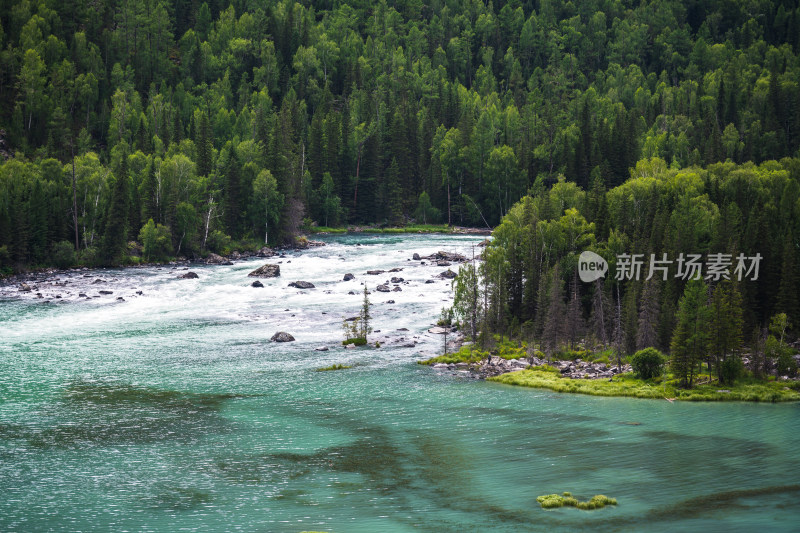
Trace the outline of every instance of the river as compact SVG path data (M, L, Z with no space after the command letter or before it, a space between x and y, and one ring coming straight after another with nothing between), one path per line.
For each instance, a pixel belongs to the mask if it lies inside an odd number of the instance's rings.
M704 404L568 395L483 382L414 364L441 351L442 338L426 332L450 300L450 282L435 277L445 269L408 260L415 252L425 255L441 250L469 253L481 239L472 235L327 236L328 245L274 259L240 261L231 266L192 266L199 279L176 279L183 271L172 267L90 271L56 277L67 285L38 284L43 298L0 289L0 531L197 531L298 532L308 530L341 532L609 530L797 531L800 513L800 405ZM342 318L358 313L364 281L370 289L392 276L403 276L402 292L371 293L374 339L382 341L382 348L342 349ZM619 505L593 511L539 508L536 496L565 491L585 500L598 493L617 498ZM282 277L263 281L265 288L252 288L247 273L266 262L280 263ZM270 336L284 330L298 339L291 343L271 343ZM296 280L311 281L317 288L303 291L286 286ZM352 365L350 369L317 373L315 369L337 363ZM366 270L403 268L402 272L369 277ZM356 280L340 281L348 271Z

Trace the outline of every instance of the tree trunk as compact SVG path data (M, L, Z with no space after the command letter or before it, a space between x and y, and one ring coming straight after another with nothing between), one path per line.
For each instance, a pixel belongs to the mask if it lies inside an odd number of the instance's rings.
M447 190L448 206L448 226L452 225L451 224L451 208L450 187L450 183L448 178Z
M76 181L75 168L74 145L72 148L72 181L73 203L73 220L75 239L75 250L78 251L79 249L78 216L77 213L77 200Z

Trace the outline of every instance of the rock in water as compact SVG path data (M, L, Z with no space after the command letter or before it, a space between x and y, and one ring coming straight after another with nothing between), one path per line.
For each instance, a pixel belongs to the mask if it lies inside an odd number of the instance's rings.
M275 264L266 264L248 274L248 276L253 277L271 278L280 276L280 269L279 265Z
M264 246L255 254L259 257L267 258L271 257L275 255L275 253L271 248Z
M215 265L232 265L233 263L229 260L215 253L211 253L206 260L206 264Z
M389 270L390 273L393 273L400 272L404 269L402 268L397 267Z
M19 291L25 292L29 292L33 289L27 284L28 283L22 282L19 287Z
M385 270L368 270L367 273L369 275L379 275L385 272L383 271Z
M329 348L326 346L321 346L317 348L314 350L316 351L322 352L329 351Z
M390 281L392 282L390 283L397 284L401 283L405 280L403 278L399 277L392 277Z
M422 259L418 253L414 253L412 257L413 260L418 261Z
M390 290L388 286L384 285L378 285L376 289L379 292L390 292Z
M402 291L402 290L400 286L396 286L391 290L394 292L398 292Z
M251 287L259 288L263 288L264 286L260 281L256 280L251 285Z
M190 271L177 277L180 279L197 279L199 276L194 272Z
M286 332L277 332L271 337L271 341L276 342L290 342L295 341L295 338L290 334Z
M355 279L355 276L351 273L346 273L344 276L343 281L349 281Z
M290 287L294 287L300 289L308 289L315 288L314 284L311 283L306 281L296 281L289 284Z
M457 275L456 273L449 269L448 270L441 273L440 272L440 277L447 279L454 279Z

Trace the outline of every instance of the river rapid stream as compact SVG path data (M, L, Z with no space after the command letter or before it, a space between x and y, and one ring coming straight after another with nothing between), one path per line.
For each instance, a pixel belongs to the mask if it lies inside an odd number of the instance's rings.
M451 298L450 281L437 277L445 268L409 260L415 252L423 256L442 250L470 255L482 237L442 235L351 235L326 237L326 246L274 258L240 261L231 266L191 266L198 279L177 279L184 267L95 270L48 276L29 294L12 287L0 287L0 532L85 531L407 532L520 531L797 531L800 523L800 405L704 404L570 395L493 384L415 364L442 351L442 337L427 332ZM371 291L375 348L343 349L342 319L358 313L365 281ZM591 512L570 508L542 510L535 497L566 491L583 500L600 493L617 499L620 504ZM281 276L253 289L248 273L264 263L280 263ZM399 292L379 293L373 289L393 276L404 278ZM277 330L292 333L295 343L269 342ZM297 279L312 282L317 288L301 290L286 286ZM402 268L401 272L367 276L366 270ZM318 368L340 363L353 368L319 373ZM355 281L342 282L345 272L355 274Z

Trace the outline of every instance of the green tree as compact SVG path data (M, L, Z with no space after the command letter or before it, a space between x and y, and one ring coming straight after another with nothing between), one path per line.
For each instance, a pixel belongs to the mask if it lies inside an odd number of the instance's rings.
M264 214L264 219L265 244L269 244L269 234L270 224L276 225L280 219L280 214L283 207L284 197L278 190L277 182L270 171L265 169L260 172L253 182L253 193L260 211Z
M715 361L715 366L720 383L726 383L726 379L730 374L725 372L725 368L730 369L739 365L735 362L731 363L726 362L729 358L738 359L743 337L742 299L737 287L729 281L721 281L714 289L710 307L710 329L709 336L711 352Z
M336 226L339 224L339 217L341 210L341 200L335 193L335 187L332 176L329 172L324 172L322 183L317 193L320 199L321 208L324 224L327 227L331 225Z
M438 221L440 215L439 210L432 206L430 198L427 192L423 191L419 197L417 206L414 215L418 222L425 224L433 223Z
M478 340L478 330L482 319L481 315L482 309L481 303L482 299L481 282L474 258L471 262L462 265L457 276L453 281L454 299L452 310L455 317L461 325L465 326L470 339L474 341Z
M142 228L139 234L139 239L143 246L143 255L146 261L165 261L172 255L172 239L168 228L160 224L155 224L152 218Z
M682 387L691 388L698 366L706 353L709 339L709 333L710 312L707 302L706 284L701 280L693 280L688 283L680 300L676 320L676 324L671 343L671 369L676 378L679 379Z
M127 229L129 194L128 192L129 180L127 169L126 147L123 146L120 169L111 186L111 197L105 215L103 236L101 250L101 258L105 265L115 264L124 258L127 247Z

